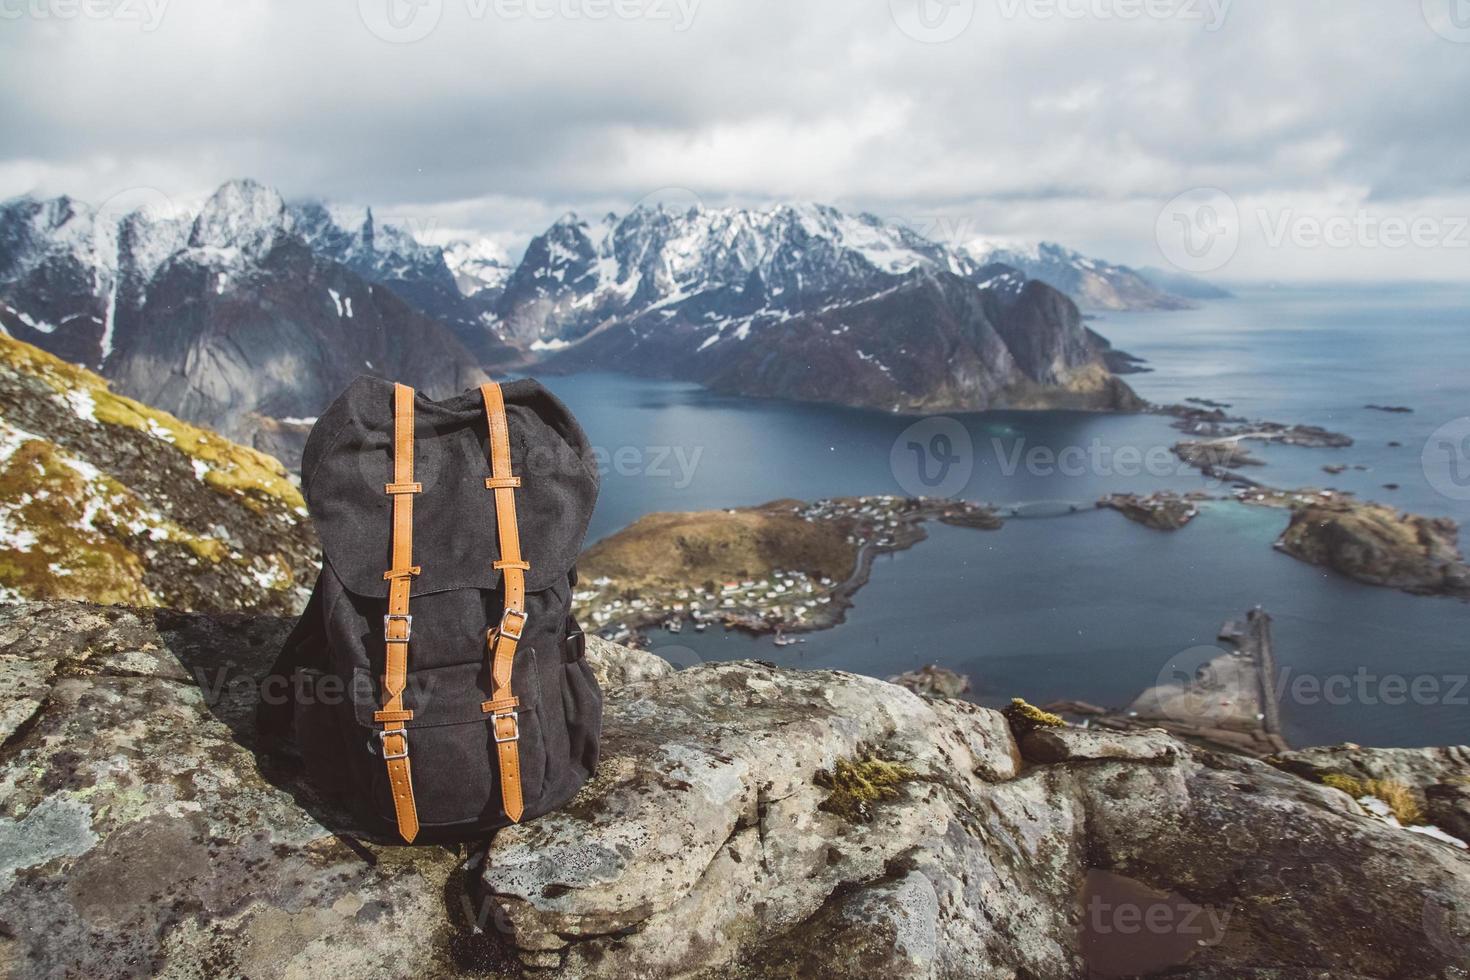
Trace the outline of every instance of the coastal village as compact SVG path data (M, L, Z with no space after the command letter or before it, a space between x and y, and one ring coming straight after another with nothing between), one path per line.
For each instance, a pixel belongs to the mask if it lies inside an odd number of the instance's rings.
M674 539L680 547L664 550L660 557L665 567L634 581L624 574L597 574L620 550L640 538L642 520L589 550L575 599L590 629L610 640L636 644L642 640L641 629L660 626L674 633L686 629L702 632L712 625L758 633L775 633L778 645L800 641L789 634L828 628L841 621L855 591L866 582L874 557L906 549L927 537L923 525L931 520L975 528L996 529L1002 523L991 508L970 502L889 496L869 496L802 502L780 501L758 507L685 515L650 515L665 532L674 520ZM721 538L732 534L742 539L733 547ZM710 525L722 515L729 518L722 527Z

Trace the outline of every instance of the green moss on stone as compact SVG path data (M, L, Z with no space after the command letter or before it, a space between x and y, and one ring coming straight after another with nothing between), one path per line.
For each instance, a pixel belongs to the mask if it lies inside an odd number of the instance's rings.
M873 821L876 803L895 800L899 797L898 785L917 777L914 771L898 763L870 757L859 760L838 760L832 770L820 770L814 780L819 785L832 791L820 806L822 810L833 813L853 823L864 823Z
M0 547L0 584L29 597L149 605L156 602L143 583L144 564L108 529L109 524L135 515L137 501L115 481L90 481L65 461L53 443L32 439L23 443L9 458L0 463L0 500L11 535L30 538L24 546Z
M1013 698L1010 705L1004 708L1002 712L1016 737L1020 738L1040 728L1065 726L1065 720L1059 716L1036 707L1021 698Z

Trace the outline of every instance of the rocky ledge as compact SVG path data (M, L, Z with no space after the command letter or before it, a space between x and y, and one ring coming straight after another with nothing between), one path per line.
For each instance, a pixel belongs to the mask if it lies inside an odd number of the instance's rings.
M708 664L676 673L652 656L595 641L589 654L608 686L603 765L568 809L501 833L485 848L396 847L371 841L301 784L293 762L264 754L253 731L254 684L289 624L287 620L35 603L0 608L0 674L9 693L0 735L0 968L13 975L172 976L514 976L547 970L564 977L1084 977L1166 973L1196 977L1463 977L1470 966L1470 856L1449 842L1394 827L1330 784L1335 763L1297 775L1261 762L1191 748L1160 732L1120 733L1054 728L1035 710L1012 712L1021 740L1001 713L844 673L788 671L757 663ZM1466 757L1445 752L1433 785L1455 787Z

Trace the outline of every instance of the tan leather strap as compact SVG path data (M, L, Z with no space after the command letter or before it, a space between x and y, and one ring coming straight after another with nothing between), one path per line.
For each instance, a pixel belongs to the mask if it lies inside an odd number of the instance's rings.
M519 764L518 701L511 688L515 650L526 623L524 574L530 567L521 557L514 493L521 481L512 474L508 422L500 386L492 382L481 386L489 433L491 476L485 485L494 491L500 555L494 566L501 571L504 594L504 608L500 623L487 631L487 649L490 655L493 688L491 698L482 703L482 711L491 714L501 777L503 810L511 822L519 822L524 809Z
M398 383L395 387L394 414L393 482L384 487L392 499L391 567L383 576L389 583L387 613L384 617L385 671L383 680L384 706L373 718L384 726L379 736L391 788L399 833L406 843L415 840L419 827L412 787L407 732L403 723L413 718L413 712L402 705L407 678L407 660L413 622L409 612L411 581L421 570L412 564L412 503L421 486L413 481L414 422L414 390Z

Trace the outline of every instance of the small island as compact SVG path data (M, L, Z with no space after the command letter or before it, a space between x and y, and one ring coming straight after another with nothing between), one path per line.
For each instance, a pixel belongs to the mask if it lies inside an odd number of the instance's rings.
M1453 519L1412 514L1375 502L1358 500L1349 493L1327 489L1306 488L1288 491L1258 486L1236 489L1234 498L1245 504L1290 510L1290 521L1274 547L1301 561L1324 566L1365 584L1394 588L1413 594L1470 597L1470 567L1465 564L1458 545L1459 526Z
M1197 491L1181 495L1170 491L1160 491L1149 495L1125 493L1114 493L1101 498L1096 505L1100 508L1117 510L1131 520L1153 529L1170 531L1182 528L1199 514L1197 503L1201 500L1209 499L1209 495Z
M1415 594L1470 597L1470 569L1463 560L1458 545L1458 525L1451 519L1409 514L1379 503L1359 501L1339 494L1292 506L1292 519L1275 546L1296 558L1328 567L1364 583L1395 588Z
M590 629L609 638L637 640L642 629L661 625L677 632L689 625L700 632L712 624L759 633L784 633L824 629L841 622L853 594L867 582L875 556L907 549L927 536L923 525L931 520L978 529L997 529L1002 523L992 508L971 502L890 496L865 496L806 502L784 499L754 507L699 512L650 514L589 548L579 562L580 579L576 599Z

